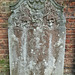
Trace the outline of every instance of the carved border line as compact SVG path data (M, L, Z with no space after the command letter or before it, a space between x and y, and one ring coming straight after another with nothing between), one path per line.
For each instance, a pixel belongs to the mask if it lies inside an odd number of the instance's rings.
M14 10L20 6L20 4L24 2L24 1L28 1L26 0L18 0L17 3L16 3L12 5L10 5L11 10ZM58 9L63 10L64 6L62 6L59 4L54 0L50 0L53 5Z

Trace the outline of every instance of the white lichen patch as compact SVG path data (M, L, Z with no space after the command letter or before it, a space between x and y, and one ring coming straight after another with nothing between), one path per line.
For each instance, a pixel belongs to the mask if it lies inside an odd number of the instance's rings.
M51 75L53 71L53 70L55 67L55 59L52 59L52 62L51 60L47 63L46 64L47 67L46 68L44 72L44 75Z
M59 38L59 40L53 45L56 46L61 46L63 43L63 39Z
M33 51L35 50L31 49L31 53L33 53Z
M59 33L58 36L60 36Z
M37 27L37 29L36 27L37 31L42 32L42 31L41 27Z
M60 46L61 50L63 47L64 46Z
M15 35L14 33L12 36L11 34L11 40L15 41L13 42L18 42L18 39Z
M40 44L40 38L38 37L35 38L36 42L36 48L39 49L40 49L40 48L42 44L41 42Z
M61 32L64 34L65 34L65 32Z
M44 50L42 53L45 54Z
M36 32L36 29L34 29L34 32Z
M32 59L29 63L28 67L30 70L34 69L34 67L36 64Z
M61 60L59 60L59 63L61 63Z

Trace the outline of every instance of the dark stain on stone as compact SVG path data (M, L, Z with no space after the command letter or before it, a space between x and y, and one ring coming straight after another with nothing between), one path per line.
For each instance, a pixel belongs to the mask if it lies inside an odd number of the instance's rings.
M21 38L22 34L22 28L18 26L15 26L14 29L13 27L14 33L17 38Z

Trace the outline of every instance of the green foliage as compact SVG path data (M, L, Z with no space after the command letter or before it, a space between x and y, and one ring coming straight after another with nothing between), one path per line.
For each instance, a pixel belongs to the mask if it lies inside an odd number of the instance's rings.
M9 60L7 59L1 59L0 61L0 65L1 69L0 72L5 72L9 71Z

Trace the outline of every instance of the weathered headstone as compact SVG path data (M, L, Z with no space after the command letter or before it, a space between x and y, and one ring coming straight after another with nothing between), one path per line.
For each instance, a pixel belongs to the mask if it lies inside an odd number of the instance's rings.
M9 43L9 48L10 66L10 75L63 75L64 66L64 62L65 46L66 31L65 24L65 18L63 12L63 7L58 4L57 4L55 0L19 0L19 2L15 5L10 7L13 13L12 13L9 19L9 27L8 31Z

